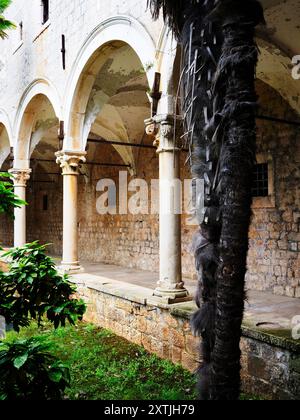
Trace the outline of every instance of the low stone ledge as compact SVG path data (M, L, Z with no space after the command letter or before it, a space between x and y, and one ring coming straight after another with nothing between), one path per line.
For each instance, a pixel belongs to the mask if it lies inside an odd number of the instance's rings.
M288 350L292 352L300 354L300 340L294 340L291 336L291 330L286 329L270 330L260 330L256 327L244 324L242 330L243 336L257 340L270 345L276 347Z
M243 321L242 331L242 335L245 337L251 338L273 346L288 350L300 354L300 340L294 340L291 335L291 330L282 328L277 330L262 330L251 324L247 318ZM197 309L196 304L191 302L192 303L174 305L170 308L170 312L173 316L189 320L194 312Z
M163 306L156 305L152 297L152 290L104 278L96 280L91 276L84 282L76 276L79 284L78 293L86 302L88 309L84 320L114 331L118 335L136 344L141 345L150 352L155 353L162 358L168 359L175 363L179 363L191 372L195 372L201 362L199 358L199 348L201 339L193 336L189 321L196 308L195 303L191 302ZM290 331L284 330L279 337L270 331L261 331L247 324L247 319L243 327L243 334L241 342L242 356L242 379L244 391L270 399L300 399L300 343L286 337Z
M91 290L94 290L105 294L123 299L131 302L136 303L143 305L147 305L147 299L152 297L153 291L150 289L122 282L105 277L82 274L70 277L71 281L82 287L83 286Z
M168 310L171 316L189 321L192 315L197 309L195 302L188 302L175 304L171 305L163 304L160 300L153 297L153 290L103 277L89 275L87 279L84 281L85 287L102 293L146 306ZM273 346L291 351L300 354L300 341L293 340L291 336L291 331L287 329L279 329L275 331L271 330L260 330L245 318L242 328L242 333L244 337L248 337ZM76 276L76 282L78 282L80 276L87 277L85 274Z

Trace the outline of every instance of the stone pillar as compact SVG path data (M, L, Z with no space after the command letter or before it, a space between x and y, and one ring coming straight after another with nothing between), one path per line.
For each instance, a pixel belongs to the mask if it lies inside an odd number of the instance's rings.
M155 137L154 145L157 147L157 152L159 156L159 182L160 210L159 219L160 241L160 256L159 281L156 289L153 294L168 304L176 303L192 299L185 288L182 276L181 226L182 190L180 182L180 151L176 139L174 144L174 117L170 115L159 115L151 119L146 121L146 130L147 134Z
M82 272L83 270L79 263L78 252L78 180L80 163L85 161L85 153L83 152L60 151L56 153L57 163L62 168L63 182L63 259L60 267L62 271L71 274Z
M15 218L14 221L14 247L20 247L26 244L26 206L24 205L19 208L15 208L14 213ZM21 200L26 201L26 190L27 182L30 178L30 175L32 171L31 169L15 169L15 168L8 171L12 174L14 182L14 189L15 195L19 197Z

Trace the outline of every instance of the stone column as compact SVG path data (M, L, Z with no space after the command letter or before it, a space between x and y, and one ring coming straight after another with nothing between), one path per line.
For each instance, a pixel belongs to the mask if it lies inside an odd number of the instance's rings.
M15 215L14 224L14 247L20 247L26 244L26 207L25 205L14 210L14 217ZM27 182L30 178L30 175L32 171L31 169L15 169L15 168L8 171L13 175L14 185L14 189L15 195L19 197L21 200L26 201L26 190Z
M168 304L191 300L188 292L185 288L182 278L181 222L182 193L182 186L180 182L180 149L174 136L174 117L170 115L159 115L151 119L146 121L146 130L147 134L155 137L154 145L157 147L157 152L159 156L159 182L160 210L159 219L160 241L160 262L159 281L156 289L153 294Z
M78 255L78 180L80 163L85 161L85 153L81 152L64 151L56 152L57 162L62 169L63 181L63 258L60 269L66 273L73 274L84 271L80 265Z

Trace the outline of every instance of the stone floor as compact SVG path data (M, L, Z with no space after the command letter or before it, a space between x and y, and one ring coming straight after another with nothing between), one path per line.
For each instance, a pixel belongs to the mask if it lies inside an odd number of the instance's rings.
M104 288L122 295L126 294L126 289L132 295L150 297L158 279L158 274L150 272L121 267L117 266L98 263L84 262L81 263L86 271L82 274L75 275L73 279L88 282L95 287ZM279 329L285 329L290 330L292 325L292 321L295 316L300 316L300 299L296 299L274 295L266 292L253 291L249 291L245 307L245 322L249 325L264 329L276 330ZM192 296L196 289L196 282L192 280L186 279L186 286ZM187 306L192 310L194 303L190 302Z
M99 290L123 297L127 295L141 302L151 299L152 293L156 286L158 279L158 274L152 272L144 271L112 265L82 261L82 265L85 272L74 276L75 282L83 282ZM266 330L278 330L282 329L291 330L294 317L300 317L300 299L281 296L277 296L271 293L258 291L249 291L245 307L245 317L244 321L247 325ZM192 297L195 293L196 289L196 281L185 278L185 284ZM192 302L178 305L179 307L184 305L184 309L192 312L195 308L195 304ZM60 260L54 257L58 265Z

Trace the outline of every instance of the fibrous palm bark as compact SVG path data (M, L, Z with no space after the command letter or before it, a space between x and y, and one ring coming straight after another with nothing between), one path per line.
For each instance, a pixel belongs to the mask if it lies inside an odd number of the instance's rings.
M215 90L225 94L221 113L224 129L220 159L220 172L219 176L221 215L222 226L219 249L219 260L217 276L217 305L215 325L215 343L212 355L211 378L211 399L238 399L240 389L240 347L241 327L244 309L244 292L248 245L248 236L251 214L253 169L255 164L256 136L255 116L257 99L255 91L255 73L258 57L258 51L254 38L256 25L263 22L263 11L261 6L256 0L224 0L218 2L209 19L222 25L223 43L215 81Z
M182 91L182 111L184 115L186 135L191 147L191 165L194 178L205 180L205 206L199 229L194 238L194 247L196 266L199 276L199 286L196 301L199 308L191 321L194 332L202 336L202 351L203 363L199 371L200 399L238 399L240 387L240 351L239 346L244 305L244 284L248 243L248 234L251 212L251 185L255 155L255 112L256 98L254 84L257 50L254 40L254 28L263 18L261 6L256 0L182 0L176 1L149 0L153 15L157 18L162 7L165 19L181 43L183 52ZM198 216L201 209L195 209Z

